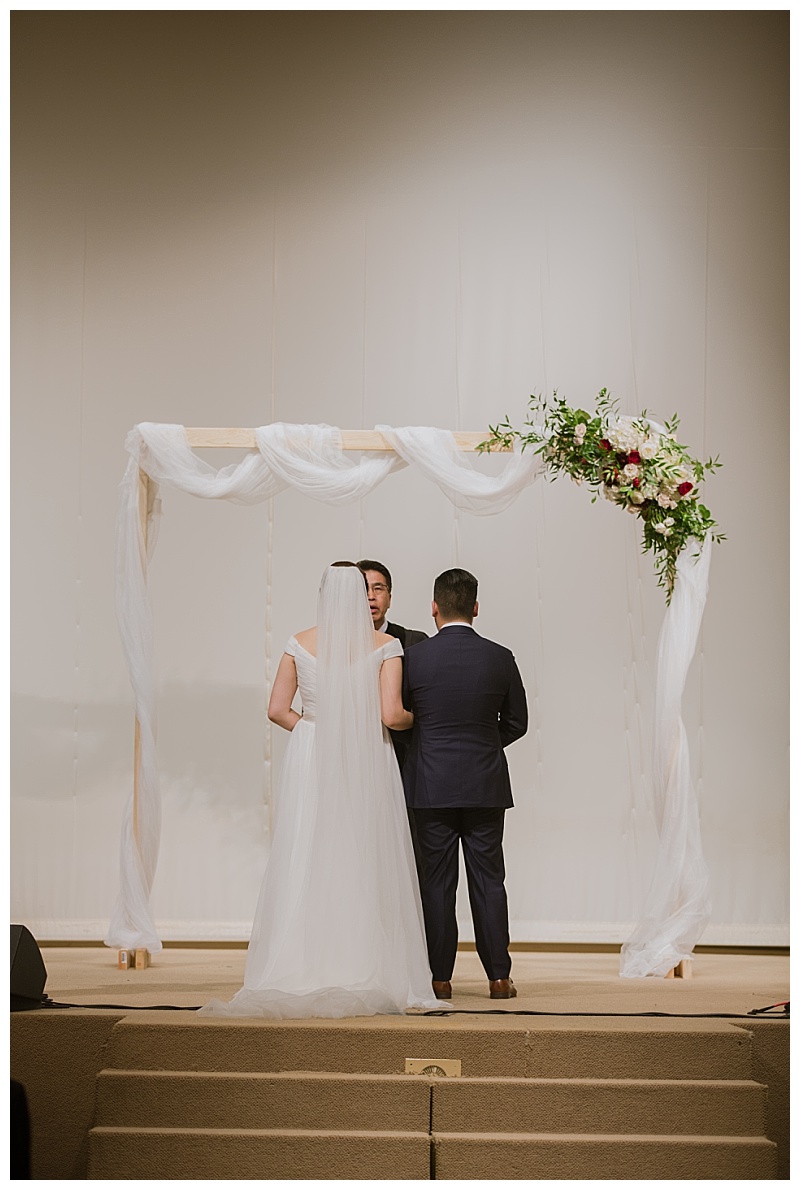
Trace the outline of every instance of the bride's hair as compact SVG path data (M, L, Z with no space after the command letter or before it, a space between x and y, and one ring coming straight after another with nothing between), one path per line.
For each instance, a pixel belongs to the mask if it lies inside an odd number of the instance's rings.
M341 568L348 567L353 567L357 569L360 569L357 564L350 561L343 560L341 561L337 561L331 564L330 563L331 567L337 567ZM365 586L368 586L367 582L366 575L364 575Z

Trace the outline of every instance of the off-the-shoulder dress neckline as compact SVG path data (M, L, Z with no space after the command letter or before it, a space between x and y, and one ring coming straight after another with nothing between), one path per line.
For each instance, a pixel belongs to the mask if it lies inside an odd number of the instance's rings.
M296 636L293 635L290 639L294 641L296 646L304 652L309 657L316 661L317 657L313 654L300 643ZM372 652L378 652L389 643L388 641L383 644L376 647Z

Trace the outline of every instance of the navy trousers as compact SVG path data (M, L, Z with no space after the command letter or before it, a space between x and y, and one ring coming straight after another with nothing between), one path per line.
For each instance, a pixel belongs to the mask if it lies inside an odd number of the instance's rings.
M458 880L458 853L459 841L463 850L477 952L489 980L507 979L510 972L508 914L502 845L505 809L501 808L461 809L413 809L416 828L416 850L429 958L433 981L450 981L457 952L456 892Z

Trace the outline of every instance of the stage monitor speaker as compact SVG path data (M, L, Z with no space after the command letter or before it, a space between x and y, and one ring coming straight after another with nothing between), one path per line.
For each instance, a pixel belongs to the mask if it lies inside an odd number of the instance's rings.
M25 926L11 924L11 1011L29 1010L42 1007L44 1000L43 992L46 981L46 971L39 947L33 936Z

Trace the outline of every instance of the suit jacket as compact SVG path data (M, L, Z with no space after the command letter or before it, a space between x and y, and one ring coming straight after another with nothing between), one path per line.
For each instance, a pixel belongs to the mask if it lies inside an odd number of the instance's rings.
M384 632L400 640L405 653L411 646L428 639L427 634L421 631L406 628L386 621L384 625ZM399 767L402 771L411 737L411 730L396 731L390 728L390 733Z
M528 721L526 694L513 654L506 648L480 636L466 624L444 628L435 636L416 645L405 657L403 695L405 705L416 717L402 774L407 803L413 809L511 807L513 802L504 748L526 733Z
M429 639L426 633L418 630L408 629L404 627L391 623L387 621L384 626L384 632L399 639L405 651L413 645L425 640Z

